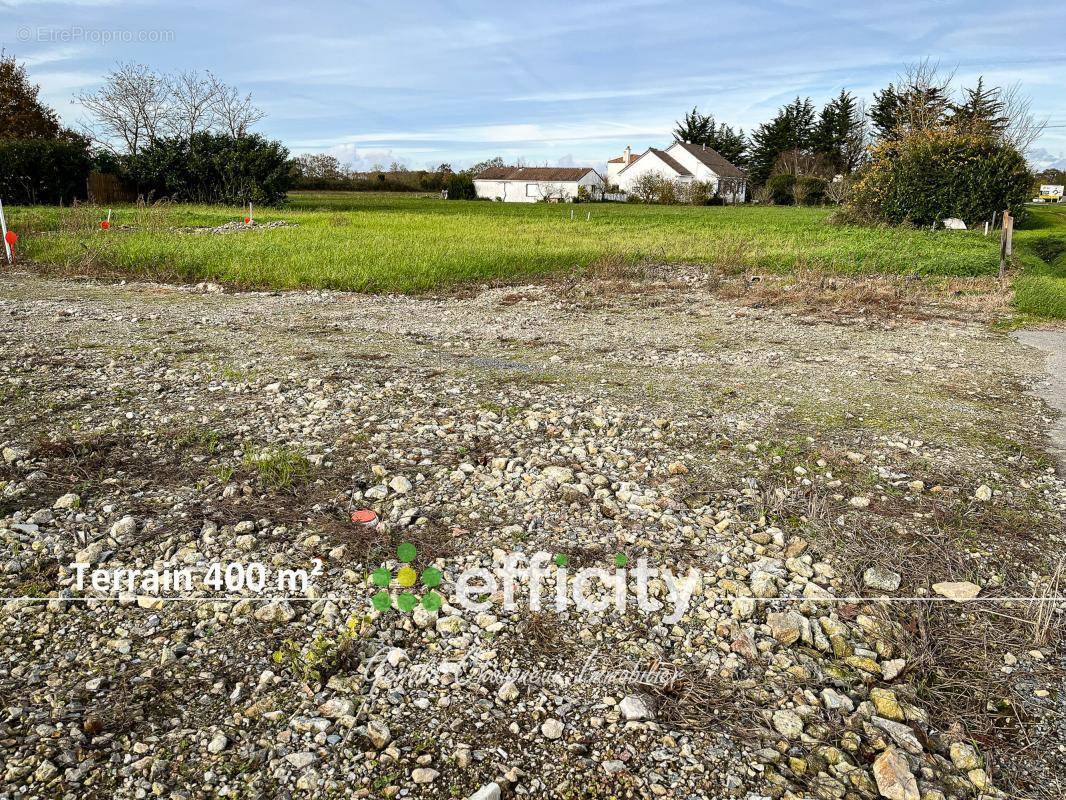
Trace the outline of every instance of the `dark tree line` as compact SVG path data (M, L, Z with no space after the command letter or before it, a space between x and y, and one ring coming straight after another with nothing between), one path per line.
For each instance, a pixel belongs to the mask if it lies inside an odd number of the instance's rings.
M1030 116L1027 102L1016 88L990 87L981 77L973 87L965 87L957 94L952 90L952 75L941 75L936 65L926 61L909 67L899 78L875 94L869 107L845 89L818 110L809 98L797 97L779 109L771 120L760 125L748 135L695 108L678 120L674 133L675 140L711 146L735 165L746 168L754 185L764 185L773 175L812 176L830 181L835 175L849 175L862 165L870 145L895 140L913 131L948 129L963 133L984 134L1003 140L1023 153L1042 128Z

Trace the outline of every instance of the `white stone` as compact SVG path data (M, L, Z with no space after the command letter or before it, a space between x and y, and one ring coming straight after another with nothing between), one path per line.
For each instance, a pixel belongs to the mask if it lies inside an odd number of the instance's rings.
M933 585L933 591L942 596L958 602L963 602L976 598L981 591L981 587L971 582L963 581L957 582L940 582Z
M564 724L559 720L551 718L543 723L540 728L542 734L546 739L555 740L561 738L564 730Z

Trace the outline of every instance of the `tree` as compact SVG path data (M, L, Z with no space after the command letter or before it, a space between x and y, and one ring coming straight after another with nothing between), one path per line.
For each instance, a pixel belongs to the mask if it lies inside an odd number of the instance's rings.
M862 215L895 223L908 222L925 225L950 217L957 217L969 223L980 222L1007 208L1016 214L1023 211L1033 181L1022 154L1009 142L988 133L967 133L950 126L914 130L872 147L870 161L859 175L854 187L853 205Z
M497 156L477 163L462 172L475 177L486 169L495 167L497 168L504 167L505 163L502 157Z
M834 174L848 174L856 168L861 160L866 144L866 133L865 114L854 96L846 90L841 90L840 94L823 107L812 136L812 148L815 154L821 157L823 164Z
M210 72L203 76L193 70L168 77L140 64L123 64L108 73L102 86L94 92L80 94L75 98L96 120L87 129L90 138L99 147L117 154L135 155L144 147L170 137L189 138L198 133L211 131L237 138L248 134L249 127L265 115L251 103L250 95L241 97L235 88L226 85Z
M339 181L345 178L338 159L334 156L329 154L303 154L294 159L293 164L296 178L301 180L316 181Z
M682 119L678 121L673 133L675 141L712 147L711 142L714 132L715 122L712 116L700 114L695 106L690 113L686 111Z
M898 79L899 87L890 84L886 89L875 93L870 115L879 140L883 141L896 138L913 131L933 129L943 125L951 108L950 89L953 74L941 75L938 65L927 60L909 65Z
M24 66L17 63L14 56L7 56L0 50L0 139L53 139L59 137L61 129L56 112L38 100L39 86L30 83Z
M961 130L971 132L989 132L999 135L1005 130L1009 121L1003 114L1004 108L1003 103L1000 99L1000 88L985 88L982 75L974 88L963 88L963 101L959 103L951 103L948 123Z
M235 138L247 135L251 126L265 118L265 113L253 104L250 93L242 97L237 89L222 83L215 75L210 75L215 96L213 108L217 129Z
M894 137L900 127L902 99L891 82L886 88L874 93L874 100L869 112L869 116L878 139L883 141Z
M770 177L781 154L790 151L806 151L810 149L813 140L814 126L814 109L809 98L803 99L797 97L793 102L780 109L771 122L760 125L752 135L751 140L752 145L748 159L749 174L755 183L762 184Z
M267 140L256 133L236 138L226 133L200 132L188 138L167 137L145 146L135 155L127 157L128 173L144 197L164 197L189 202L243 204L251 201L263 204L273 204L282 201L292 181L288 152L280 143Z
M75 99L96 118L96 125L87 127L87 134L94 143L106 149L134 155L144 146L158 141L169 132L170 108L170 87L165 79L144 65L130 63L119 66L107 74L103 85L93 93L82 93Z
M216 107L219 100L219 82L209 73L205 78L195 71L184 71L168 79L170 92L171 108L169 116L169 127L173 134L182 137L191 137L194 133L214 128Z
M703 115L695 108L690 112L686 112L682 119L678 121L673 133L675 141L705 146L715 150L734 165L743 166L745 162L745 152L747 145L743 130L738 131L724 123L717 123L713 115Z

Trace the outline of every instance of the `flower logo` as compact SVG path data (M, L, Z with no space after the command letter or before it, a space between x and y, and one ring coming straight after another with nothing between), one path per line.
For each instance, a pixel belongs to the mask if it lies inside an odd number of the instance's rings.
M440 610L443 601L440 595L433 589L439 585L442 579L441 571L432 566L425 569L420 576L416 569L411 565L417 556L417 549L412 543L404 542L397 547L397 557L402 564L395 576L395 583L402 589L395 599L395 607L402 612L410 614L419 603L428 611ZM371 574L371 582L381 590L371 597L371 605L381 613L387 612L393 605L393 597L389 590L394 579L390 569L381 566ZM429 591L418 598L411 590L419 583Z

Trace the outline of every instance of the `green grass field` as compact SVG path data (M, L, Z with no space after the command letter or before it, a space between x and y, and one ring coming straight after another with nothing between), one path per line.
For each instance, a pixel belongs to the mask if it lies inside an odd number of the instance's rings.
M1066 318L1066 204L1051 206L1029 206L1030 213L1023 226L1015 231L1015 257L1026 269L1014 280L1015 303L1020 311L1043 317Z
M309 287L369 291L417 292L466 281L517 280L597 264L655 262L710 264L732 272L744 269L783 272L807 268L839 272L945 276L995 275L998 263L997 240L979 233L833 225L827 222L831 210L818 208L645 206L629 204L548 205L439 200L436 196L395 194L313 192L292 194L287 208L257 211L256 222L287 220L297 226L220 235L199 235L175 230L182 227L215 226L243 218L242 209L185 205L114 209L111 231L99 230L102 209L10 208L8 219L21 236L21 255L71 271L103 270L132 276L194 281L215 280L251 287ZM1038 227L1018 237L1040 238L1066 221L1039 208ZM1027 292L1043 292L1035 282Z

